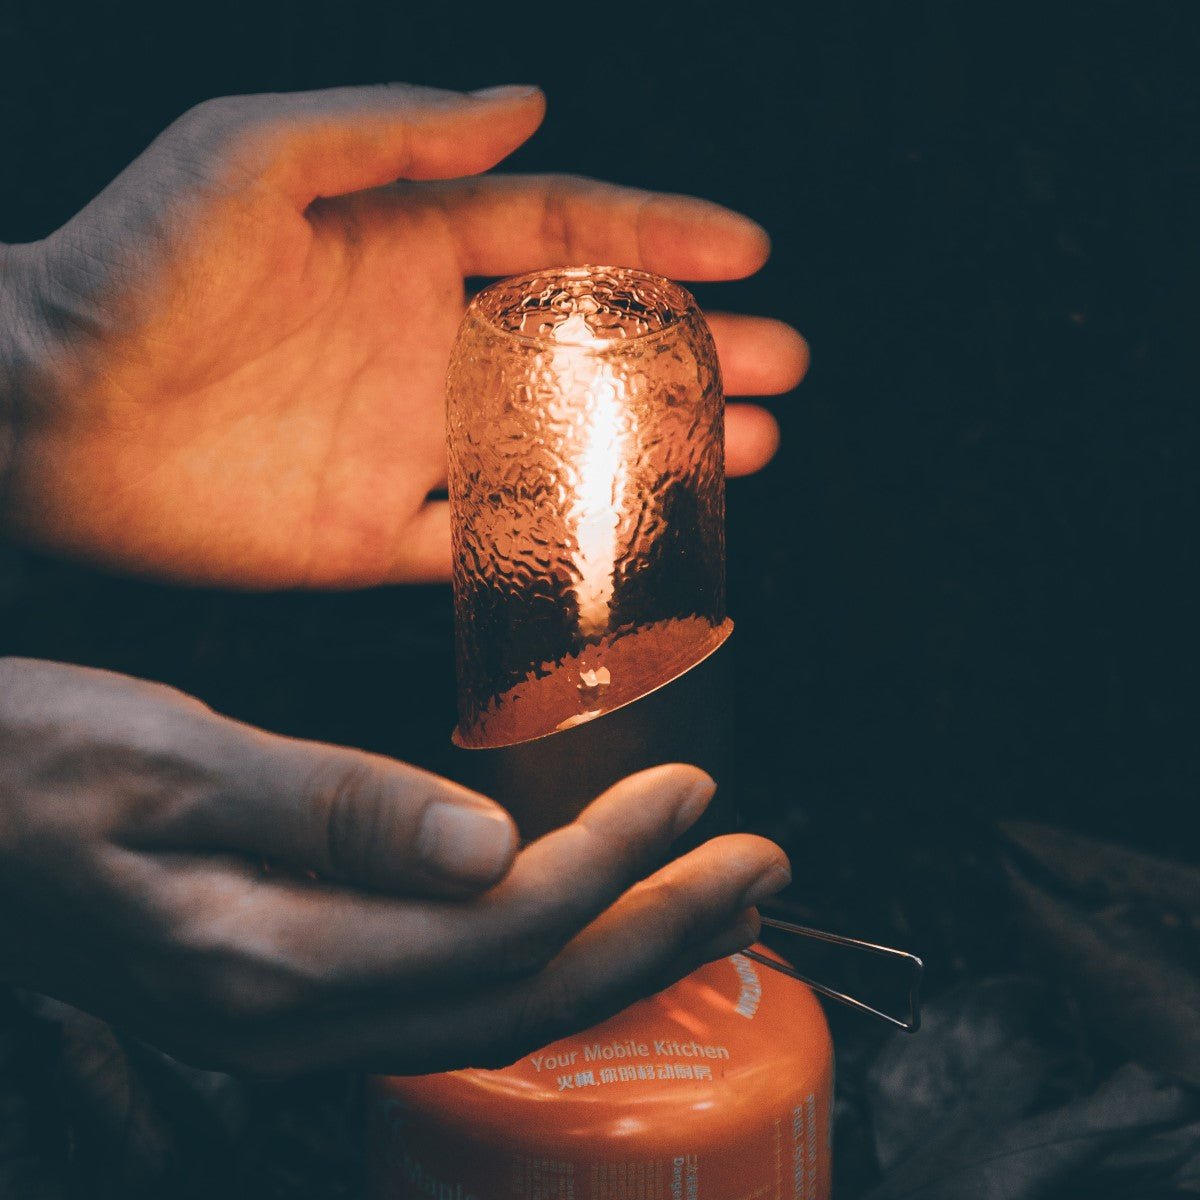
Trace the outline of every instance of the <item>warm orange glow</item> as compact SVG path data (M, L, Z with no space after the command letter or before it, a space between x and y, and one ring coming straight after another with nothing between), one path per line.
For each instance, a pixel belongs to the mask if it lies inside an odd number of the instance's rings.
M610 367L593 353L605 343L593 335L582 311L569 316L555 331L554 369L559 376L565 393L575 399L579 425L579 442L575 464L575 494L567 512L576 545L574 560L580 575L574 587L578 603L580 631L585 638L591 639L608 631L615 570L619 555L618 531L626 484L627 399L624 386Z
M514 744L578 726L647 694L704 660L730 633L724 605L723 396L714 343L692 296L666 279L621 267L579 267L541 272L492 285L472 300L455 344L448 378L447 411L460 711L459 744L480 748Z

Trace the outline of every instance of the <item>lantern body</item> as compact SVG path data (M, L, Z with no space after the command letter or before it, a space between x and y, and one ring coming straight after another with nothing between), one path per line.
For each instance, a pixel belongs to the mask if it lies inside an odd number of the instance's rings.
M495 284L474 298L462 323L449 368L447 407L459 708L458 744L472 749L512 745L578 726L659 688L706 658L729 635L724 586L724 403L715 345L695 302L685 290L658 276L623 268L583 267L536 273Z

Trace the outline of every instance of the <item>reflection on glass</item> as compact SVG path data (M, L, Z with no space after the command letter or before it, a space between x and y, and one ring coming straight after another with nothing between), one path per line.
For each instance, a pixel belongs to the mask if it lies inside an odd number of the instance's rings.
M525 741L588 721L666 683L710 654L729 634L724 595L724 402L713 340L693 299L683 288L652 274L622 268L584 267L542 272L498 283L478 294L467 310L452 356L448 385L449 489L452 506L460 746L491 747Z

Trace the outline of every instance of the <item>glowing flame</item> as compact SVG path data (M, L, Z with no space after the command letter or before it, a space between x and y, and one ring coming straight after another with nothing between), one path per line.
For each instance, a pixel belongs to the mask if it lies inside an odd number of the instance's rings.
M588 354L587 346L603 344L591 332L582 313L575 313L557 328L556 366L567 368L573 386L587 393L580 407L580 447L576 465L577 491L569 510L577 547L574 558L580 576L575 586L581 633L588 638L608 631L618 555L618 530L626 483L625 457L626 443L624 388L609 366Z

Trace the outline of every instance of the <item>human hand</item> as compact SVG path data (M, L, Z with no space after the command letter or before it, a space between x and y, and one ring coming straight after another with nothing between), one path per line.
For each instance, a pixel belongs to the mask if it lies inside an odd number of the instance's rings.
M241 725L170 689L100 672L26 660L0 659L0 978L67 1000L199 1066L267 1075L348 1067L404 1074L510 1062L527 1051L592 1023L755 939L758 925L752 906L787 883L787 860L774 844L744 834L718 838L655 871L672 841L698 818L714 789L703 771L679 765L654 768L618 783L571 824L518 851L508 815L488 800L410 766L352 750L281 738Z
M398 85L214 100L185 113L79 215L42 243L0 247L0 293L10 340L0 348L0 424L7 390L12 419L0 431L0 529L44 547L124 569L186 581L250 587L345 586L445 578L449 572L448 510L429 494L444 486L444 382L450 347L464 307L464 280L585 261L637 266L685 280L731 280L757 271L769 253L766 235L755 223L710 203L561 176L476 176L527 140L541 121L545 100L535 88L466 94ZM731 395L766 395L792 389L804 373L808 352L798 333L775 320L715 314L710 318ZM735 475L761 467L774 453L778 427L763 408L733 404L728 411L728 466Z

